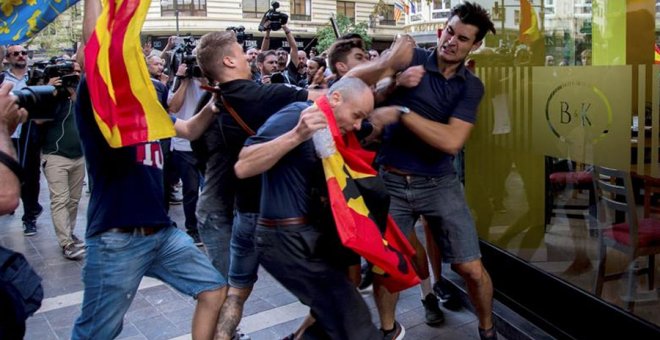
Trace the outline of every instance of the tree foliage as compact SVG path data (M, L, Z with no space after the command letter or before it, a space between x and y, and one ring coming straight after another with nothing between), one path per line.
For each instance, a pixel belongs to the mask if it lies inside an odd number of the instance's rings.
M366 22L353 23L350 18L349 18L341 14L337 16L336 21L340 36L349 33L357 33L361 35L365 43L365 48L369 48L373 39L367 35L368 27ZM329 22L325 27L317 31L317 49L320 53L328 49L336 39L333 29Z

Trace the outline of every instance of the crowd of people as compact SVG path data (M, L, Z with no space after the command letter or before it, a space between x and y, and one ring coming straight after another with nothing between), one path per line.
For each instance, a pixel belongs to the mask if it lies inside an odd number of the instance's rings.
M445 319L438 303L449 300L439 275L440 258L465 280L470 301L475 307L481 339L497 339L492 314L492 282L482 263L476 230L452 161L470 135L485 86L464 64L469 53L480 47L486 34L495 29L485 9L467 1L452 9L445 29L439 30L436 50L419 49L410 35L399 36L387 51L368 50L358 34L346 34L319 55L299 49L287 25L282 26L291 50L269 50L270 30L266 31L261 49L243 47L232 30L207 33L201 37L192 53L196 63L179 61L169 72L164 71L175 59L176 36L159 52L147 41L144 46L145 61L160 102L174 123L177 137L117 148L109 147L94 119L88 84L81 72L82 50L77 61L53 61L72 64L71 71L42 81L63 89L50 120L28 120L14 135L15 125L27 115L7 92L25 86L28 79L25 48L19 45L10 46L5 56L11 65L0 88L0 183L3 214L17 209L19 192L23 203L25 236L36 234L36 218L42 209L37 200L40 167L48 180L53 224L64 257L85 260L81 277L85 288L81 311L73 330L72 339L110 339L122 331L123 318L144 275L155 277L198 300L191 328L194 339L249 339L237 330L260 265L310 309L307 319L286 339L403 339L406 329L394 318L399 293L386 289L383 276L340 241L327 199L328 194L321 161L315 152L312 135L334 123L343 135L356 134L364 147L378 152L374 166L390 200L389 213L416 251L412 261L417 275L427 324L438 327ZM91 191L84 242L73 233L86 168ZM175 225L168 215L171 193L181 181L186 233ZM100 1L86 1L83 39L88 40L101 9ZM358 288L370 279L380 322L374 323ZM428 254L416 235L415 225L421 221L426 225ZM69 75L80 76L78 88L62 80ZM430 275L428 255L436 284Z

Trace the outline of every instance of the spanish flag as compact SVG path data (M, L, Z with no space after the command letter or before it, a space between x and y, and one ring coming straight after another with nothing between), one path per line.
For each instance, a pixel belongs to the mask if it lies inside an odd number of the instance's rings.
M324 96L315 103L325 114L336 146L336 152L322 161L328 188L329 199L338 233L343 245L353 250L375 266L374 273L382 273L386 279L382 281L390 292L397 292L418 284L420 281L409 259L414 255L414 250L389 214L389 197L383 184L376 172L370 165L374 157L374 153L363 149L354 133L347 133L345 142L336 124L335 118L326 96Z
M660 64L660 48L656 43L654 46L654 64Z
M109 145L116 148L175 136L173 124L165 110L158 101L154 86L148 72L144 56L140 44L139 36L150 2L143 0L103 0L103 11L97 22L95 30L85 48L85 68L95 119Z
M541 36L538 24L538 20L537 15L534 9L530 4L529 0L520 0L520 9L519 40L523 43L529 45L540 38Z

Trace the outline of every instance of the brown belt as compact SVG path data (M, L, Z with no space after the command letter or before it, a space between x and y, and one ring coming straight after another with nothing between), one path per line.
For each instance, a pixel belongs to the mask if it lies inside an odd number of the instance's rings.
M396 175L403 176L408 176L412 175L412 174L398 169L394 167L385 165L381 168L385 171Z
M280 219L276 219L258 218L258 224L265 226L272 227L281 226L304 225L309 223L306 217L292 217L290 218Z
M112 228L107 230L107 232L123 233L127 233L144 236L148 236L152 235L156 233L162 229L161 227L137 227L133 228Z

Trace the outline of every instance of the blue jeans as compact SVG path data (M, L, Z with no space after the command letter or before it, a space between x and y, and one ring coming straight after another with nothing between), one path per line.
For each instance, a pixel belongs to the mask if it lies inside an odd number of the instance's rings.
M198 225L198 231L201 239L206 249L208 255L213 265L224 277L228 277L229 272L230 254L230 241L232 234L232 225L233 217L230 210L228 210L230 213L209 213L204 217L200 217Z
M230 245L230 266L228 278L229 283L232 287L241 288L251 288L257 280L257 273L259 264L255 244L255 230L259 213L245 213L237 212L233 224Z
M440 247L443 262L450 263L466 263L480 258L481 256L476 228L465 198L462 185L455 174L436 177L408 175L404 176L381 170L380 174L386 186L391 197L390 206L390 213L402 232L407 236L414 232L414 226L420 215L426 218L436 244Z
M192 239L182 231L173 227L167 227L150 236L128 233L106 232L86 239L87 254L85 264L82 271L82 277L85 287L81 314L75 323L71 339L111 339L116 337L122 330L124 316L134 297L143 276L150 276L164 281L182 293L195 297L201 292L214 290L226 286L226 281L213 267L206 256L194 245Z

